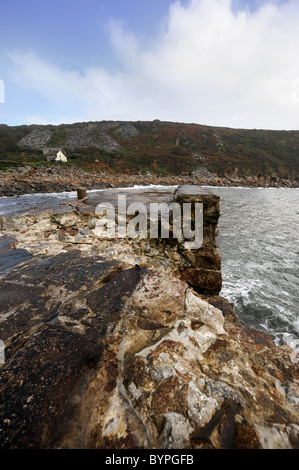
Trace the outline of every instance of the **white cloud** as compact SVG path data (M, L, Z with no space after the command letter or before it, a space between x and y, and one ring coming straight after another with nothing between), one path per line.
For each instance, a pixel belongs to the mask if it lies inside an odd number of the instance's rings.
M156 119L235 127L285 129L298 129L299 101L299 63L298 59L299 45L299 2L291 0L282 4L267 3L253 13L246 9L234 11L231 0L191 0L187 7L178 2L173 3L163 29L159 37L150 41L146 48L140 44L132 32L127 32L120 23L114 21L109 24L110 38L121 66L120 71L108 70L98 67L88 69L82 74L75 71L64 70L39 58L33 53L12 53L10 57L15 66L15 78L22 85L34 90L52 103L59 103L64 115L78 116L76 120L129 119Z

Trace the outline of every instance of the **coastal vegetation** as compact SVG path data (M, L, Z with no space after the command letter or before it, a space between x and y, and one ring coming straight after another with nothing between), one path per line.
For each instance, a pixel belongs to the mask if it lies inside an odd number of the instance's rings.
M17 166L32 165L45 165L45 158L42 152L43 147L64 147L68 160L67 165L79 167L87 171L104 171L112 173L122 173L133 174L137 172L161 175L186 175L194 173L198 168L203 168L220 177L230 176L249 177L268 177L275 181L278 177L298 181L299 131L247 130L154 120L150 121L123 122L119 121L84 122L76 124L15 126L0 125L0 170Z

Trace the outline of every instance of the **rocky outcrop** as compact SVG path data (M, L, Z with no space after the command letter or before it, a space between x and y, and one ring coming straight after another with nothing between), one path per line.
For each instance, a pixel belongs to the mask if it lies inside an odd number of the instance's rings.
M123 124L116 129L115 134L120 137L124 139L130 139L135 137L140 134L139 133L139 132L136 128L136 127L130 124Z
M24 263L21 268L7 276L2 284L0 300L6 319L1 322L1 336L6 342L6 361L1 370L1 446L11 448L148 448L152 449L245 448L290 448L298 446L298 359L289 348L276 348L267 335L241 327L231 307L218 297L218 309L196 293L184 282L151 269L131 267L118 261L106 261L100 257L86 257L79 251L73 250L51 257L37 257Z
M1 231L5 234L7 250L27 249L33 256L14 267L9 267L1 273L0 308L0 338L5 342L5 362L0 370L0 444L2 448L162 449L286 449L299 447L299 377L299 355L287 346L276 347L268 335L242 326L232 305L214 291L197 292L189 281L175 274L175 270L182 262L180 250L171 243L155 243L150 240L99 240L94 235L96 220L92 205L78 201L65 212L26 214L13 218L1 217ZM205 198L206 238L203 247L208 256L197 253L194 258L208 270L215 271L219 253L212 241L219 212L219 201L210 194L199 194L186 187L178 190L176 198L198 197Z
M204 166L200 165L192 172L191 176L194 178L206 178L210 179L215 177L215 175L208 170ZM196 158L198 161L198 158L197 157L193 157Z
M101 149L107 152L110 152L120 150L120 145L113 139L109 135L102 131L102 132L97 131L94 129L85 128L81 129L80 128L76 128L71 131L69 136L62 146L66 149L77 149L82 148L93 147Z
M52 135L52 131L50 129L44 128L39 128L35 129L27 135L20 140L18 142L19 145L24 147L28 147L34 149L38 149L42 150L47 144Z
M111 152L120 150L121 146L103 130L96 126L87 126L83 128L77 127L72 129L67 133L63 142L61 141L59 145L68 150L73 149L79 149L91 147L101 149L107 152ZM27 135L18 141L18 145L35 149L42 149L47 146L48 142L53 134L53 130L46 128L36 128Z

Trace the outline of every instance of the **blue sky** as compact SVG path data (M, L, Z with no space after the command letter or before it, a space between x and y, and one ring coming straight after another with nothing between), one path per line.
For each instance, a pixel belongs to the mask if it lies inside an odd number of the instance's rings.
M66 0L0 0L0 122L11 125L59 123L98 120L150 120L155 119L244 128L299 129L299 0L271 0L267 1L247 0Z

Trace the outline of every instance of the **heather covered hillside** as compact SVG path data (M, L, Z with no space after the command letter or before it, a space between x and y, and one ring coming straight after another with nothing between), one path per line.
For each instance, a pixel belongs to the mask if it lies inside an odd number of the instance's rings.
M220 177L248 177L253 176L288 179L293 181L298 179L299 153L299 131L281 131L234 129L154 120L150 121L123 122L119 121L84 122L76 124L15 126L0 125L0 169L16 166L46 164L42 151L43 147L63 147L68 158L67 165L76 165L86 170L133 174L137 172L161 175L187 175L199 171L210 172Z

